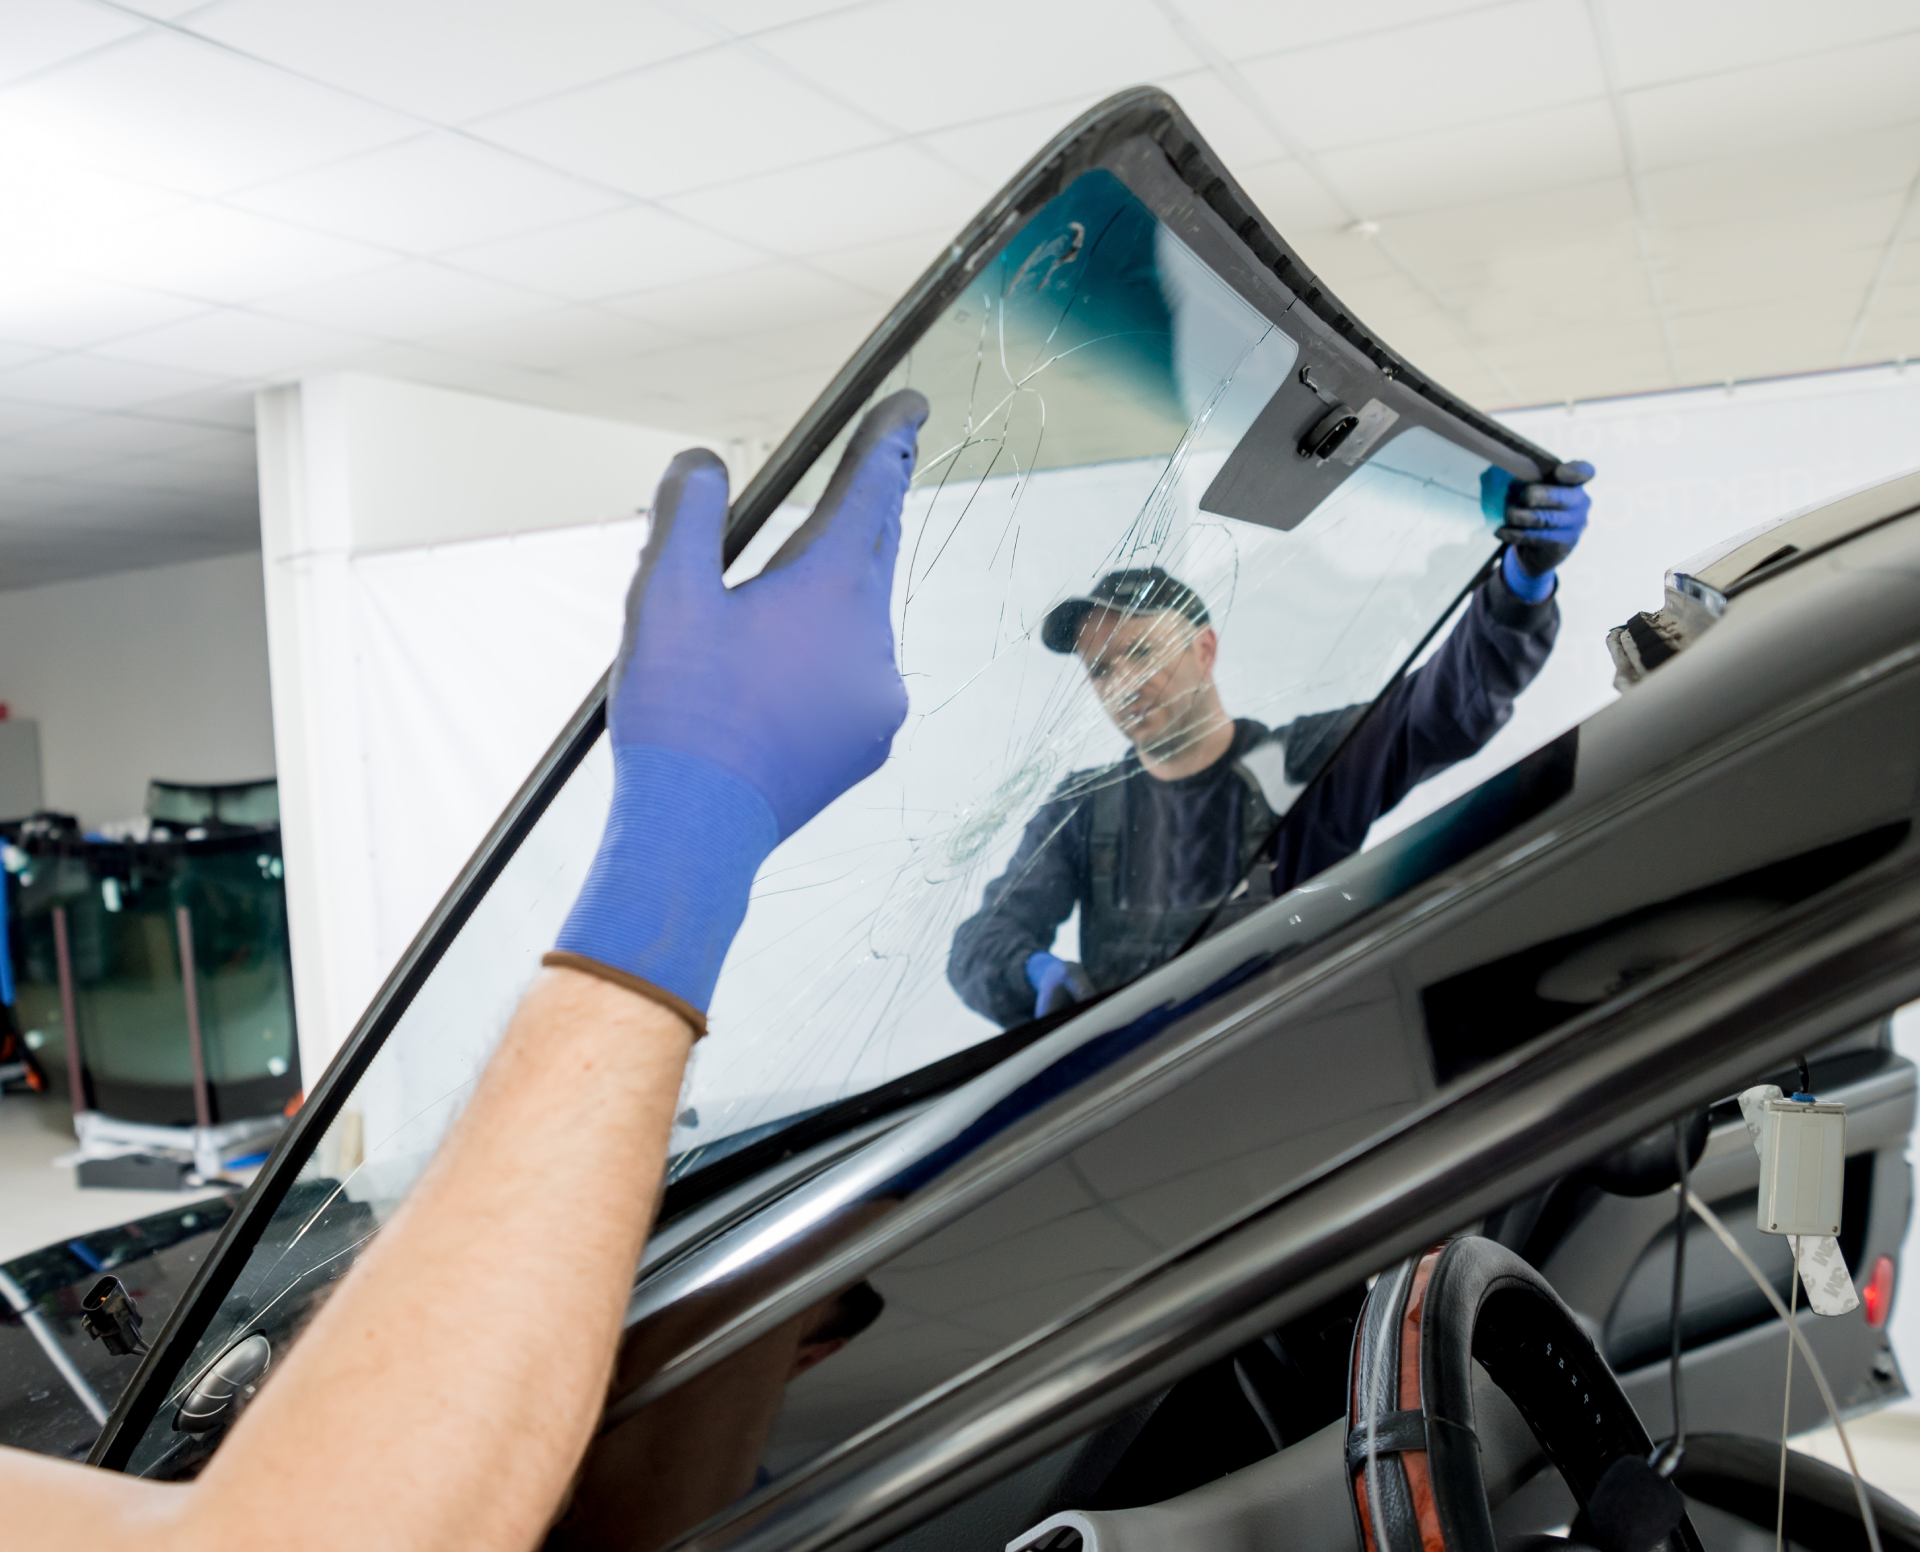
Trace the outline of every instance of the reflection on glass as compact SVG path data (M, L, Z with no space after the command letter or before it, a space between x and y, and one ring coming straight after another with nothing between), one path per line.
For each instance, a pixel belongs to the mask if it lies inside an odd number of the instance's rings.
M677 1146L682 1175L771 1124L925 1065L1034 1015L1035 994L1022 965L1037 950L1078 962L1093 988L1116 985L1171 957L1245 874L1250 852L1495 548L1478 496L1485 462L1423 427L1389 428L1331 493L1303 513L1276 487L1270 524L1210 512L1210 490L1271 399L1294 380L1299 346L1216 277L1108 173L1087 173L1037 216L924 335L878 393L912 385L932 403L905 523L894 609L911 709L888 765L774 853L722 974ZM1043 625L1064 602L1151 580L1181 608L1137 618L1096 610L1050 652ZM1215 753L1224 737L1235 757L1193 792L1163 792L1195 813L1124 799L1142 754L1164 766ZM839 452L829 448L735 566L749 575L803 519ZM1124 877L1093 920L1087 876L1115 853L1156 904L1143 920L1115 921L1129 903ZM983 894L994 880L1009 909L983 922Z
M632 1422L603 1436L589 1454L547 1545L555 1549L616 1547L641 1552L661 1547L772 1479L768 1449L792 1383L835 1357L876 1323L886 1300L864 1279L815 1302L641 1412Z
M1239 814L1195 830L1209 855L1140 967L1178 949L1182 923L1205 915L1245 870L1245 841L1288 805L1496 548L1478 493L1486 462L1427 428L1365 416L1339 457L1317 462L1260 443L1262 410L1300 385L1298 343L1223 283L1112 176L1085 174L1032 219L917 341L876 395L912 385L932 401L905 521L893 614L911 710L887 765L783 845L762 869L746 921L725 965L675 1130L673 1174L680 1178L794 1118L989 1038L1023 1014L957 988L949 971L963 925L980 916L989 882L1036 874L1049 852L1045 806L1129 785L1134 761L1177 761L1227 728L1253 788ZM410 1188L464 1100L579 887L606 812L610 773L603 743L569 779L409 1006L311 1157L171 1391L176 1401L234 1340L263 1329L280 1350ZM1064 601L1101 599L1103 578L1158 570L1195 602L1173 621L1078 620L1066 651L1048 650L1043 624ZM803 520L840 453L830 446L749 545L730 575L750 576ZM171 1399L135 1450L133 1471L185 1475L212 1445L171 1431ZM1106 980L1133 973L1124 958L1080 952L1091 925L1071 903L1045 924L1050 951ZM701 1502L752 1486L746 1447L700 1489ZM798 1359L783 1349L751 1377L777 1398ZM1117 844L1151 857L1123 803ZM1204 695L1186 661L1205 631ZM1155 675L1173 687L1140 696Z

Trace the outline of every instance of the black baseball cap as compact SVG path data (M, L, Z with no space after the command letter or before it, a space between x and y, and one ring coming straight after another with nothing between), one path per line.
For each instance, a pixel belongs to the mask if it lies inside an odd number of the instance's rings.
M1048 650L1064 654L1075 651L1079 630L1087 614L1095 609L1130 615L1167 611L1177 613L1201 627L1210 624L1209 612L1199 595L1159 566L1113 571L1102 577L1086 596L1071 598L1052 608L1041 625L1041 641Z

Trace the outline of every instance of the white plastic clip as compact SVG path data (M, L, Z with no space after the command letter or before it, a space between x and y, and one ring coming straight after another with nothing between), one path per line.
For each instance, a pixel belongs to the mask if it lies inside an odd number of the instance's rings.
M1843 1104L1781 1098L1766 1100L1761 1108L1759 1227L1765 1233L1799 1236L1836 1236L1841 1228L1845 1142L1845 1108Z
M1837 1103L1785 1099L1777 1085L1764 1085L1744 1091L1738 1101L1760 1159L1758 1226L1762 1232L1793 1237L1796 1261L1810 1306L1822 1316L1840 1316L1858 1307L1858 1298L1836 1240L1842 1219L1845 1154L1845 1105Z

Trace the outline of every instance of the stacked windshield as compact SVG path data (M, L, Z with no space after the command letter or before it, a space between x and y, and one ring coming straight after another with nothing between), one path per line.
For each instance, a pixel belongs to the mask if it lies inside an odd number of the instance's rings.
M781 846L761 869L744 926L727 958L674 1130L672 1174L681 1181L784 1125L1153 970L1195 938L1266 903L1253 856L1495 552L1494 521L1481 510L1486 460L1450 437L1460 425L1399 395L1404 414L1328 372L1329 348L1281 306L1270 318L1231 287L1115 176L1092 170L1040 209L916 338L900 343L875 397L910 385L931 401L904 523L893 610L910 711L885 766ZM177 1400L238 1335L292 1336L410 1188L459 1110L580 886L606 814L610 766L603 737L580 758L402 1010L283 1198L133 1455L135 1471L188 1474L213 1444L171 1430ZM801 473L729 573L750 576L805 517L839 455L838 442Z

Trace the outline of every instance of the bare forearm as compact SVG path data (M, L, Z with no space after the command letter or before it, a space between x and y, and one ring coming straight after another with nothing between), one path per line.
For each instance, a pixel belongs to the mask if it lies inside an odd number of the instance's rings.
M691 1036L684 1023L653 1003L587 975L554 970L525 999L463 1117L419 1185L269 1384L194 1489L222 1531L229 1526L286 1546L290 1526L322 1546L521 1548L537 1543L598 1416L632 1271L644 1241Z
M466 1111L416 1189L330 1300L195 1484L170 1488L0 1450L0 1488L25 1511L13 1526L22 1549L65 1548L80 1538L137 1536L151 1548L400 1548L523 1549L538 1544L600 1412L630 1279L650 1221L692 1032L680 1019L641 997L575 971L549 971L523 1002Z

